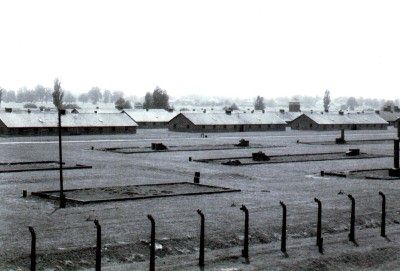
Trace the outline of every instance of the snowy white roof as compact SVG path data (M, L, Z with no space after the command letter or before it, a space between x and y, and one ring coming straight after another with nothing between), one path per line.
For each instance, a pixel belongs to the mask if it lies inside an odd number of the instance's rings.
M375 113L345 113L342 115L338 113L303 113L308 117L318 124L323 124L327 125L334 124L389 124L385 120Z
M96 113L94 112L101 113L120 113L121 111L121 110L110 108L112 109L96 109L94 108L90 109L84 108L80 108L82 109L68 109L65 111L70 112L74 111L72 112L83 113Z
M195 125L247 125L272 124L286 124L286 122L280 118L274 113L238 113L232 112L231 114L223 113L180 113Z
M170 112L163 109L148 109L150 110L142 109L126 109L122 112L124 112L131 118L136 122L168 122L178 114L178 112Z
M79 114L70 114L62 115L61 119L62 121L62 127L110 127L133 126L139 126L133 120L126 115L121 113L83 113ZM0 120L9 128L51 127L57 127L58 123L58 117L57 113L41 112L35 113L0 113Z
M284 111L286 112L276 112L277 116L284 120L284 121L289 122L290 122L302 114L301 112L288 112Z
M393 122L400 118L400 112L394 112L384 111L380 111L378 114L385 120L389 122Z

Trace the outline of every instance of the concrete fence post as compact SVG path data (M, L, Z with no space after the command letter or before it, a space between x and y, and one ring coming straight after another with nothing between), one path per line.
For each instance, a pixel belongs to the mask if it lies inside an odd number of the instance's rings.
M101 227L97 219L93 221L95 225L97 230L96 247L96 257L95 270L97 271L101 271Z
M35 231L33 227L28 227L29 230L31 234L31 252L30 257L31 261L30 270L32 271L36 271L36 235Z
M379 194L382 198L382 205L381 222L381 235L382 237L386 237L386 230L385 232L386 226L386 197L384 193L380 191L379 190Z
M349 193L348 197L351 201L352 202L351 211L350 231L349 236L349 241L354 242L355 242L355 201L354 197L350 194Z
M151 271L155 271L155 223L154 218L150 215L147 216L151 223L151 232L150 249L150 261L149 270Z
M245 205L241 205L243 206L239 209L242 210L245 214L245 218L244 237L244 248L242 251L242 257L244 257L247 261L249 258L249 220L249 212L246 206Z
M200 216L201 220L200 235L200 240L199 257L199 265L200 267L204 267L204 248L205 230L205 219L204 215L200 209L198 209L197 212Z
M317 202L318 206L317 223L317 236L316 245L318 246L320 254L321 253L323 253L323 247L322 228L322 204L320 200L316 198L314 198L314 201Z
M281 201L280 200L280 205L281 205L283 209L282 226L281 243L281 251L286 254L287 250L286 249L286 243L287 235L286 237L287 227L286 221L287 213L287 209L285 204Z

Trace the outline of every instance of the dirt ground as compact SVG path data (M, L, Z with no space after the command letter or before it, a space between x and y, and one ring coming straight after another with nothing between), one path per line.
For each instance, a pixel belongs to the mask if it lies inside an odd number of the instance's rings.
M248 156L249 149L127 154L90 150L95 148L124 147L147 147L152 142L162 142L171 145L203 145L236 144L242 137L254 144L286 146L254 150L273 155L346 151L353 145L319 145L297 144L296 141L334 140L341 132L323 132L299 131L252 133L208 134L208 138L201 138L199 134L174 133L163 130L138 130L137 135L93 136L66 136L63 146L65 162L69 164L79 163L93 165L92 169L64 171L65 189L146 184L168 182L192 181L194 172L201 171L201 183L242 190L234 193L158 198L119 202L82 205L59 209L55 202L30 196L22 199L22 191L57 190L59 184L58 171L6 173L0 175L0 270L29 270L30 238L28 226L34 226L37 236L38 264L39 270L93 270L96 230L93 220L97 218L102 226L103 270L144 270L148 268L150 224L146 214L152 214L156 222L157 257L156 266L163 270L198 270L197 264L200 220L196 210L201 208L206 218L206 270L360 270L390 270L399 269L400 239L400 185L397 180L373 180L318 176L319 171L340 171L392 167L392 157L367 159L339 160L254 165L246 167L231 167L222 165L190 162L188 156L198 159ZM0 162L58 159L57 137L30 137L8 138L0 138ZM244 264L240 256L243 239L244 214L239 208L244 203L250 211L250 264ZM390 129L386 131L348 131L345 138L354 140L385 138L395 138L396 130ZM320 255L315 245L317 207L313 197L322 200L323 210L322 219L325 255ZM279 201L286 202L288 213L288 258L279 252L282 212ZM347 242L350 219L350 201L345 194L352 194L356 201L356 237L359 247ZM393 144L386 140L381 144L356 144L362 152L386 155L393 155ZM389 241L379 236L381 207L380 191L385 192L387 200L387 230Z

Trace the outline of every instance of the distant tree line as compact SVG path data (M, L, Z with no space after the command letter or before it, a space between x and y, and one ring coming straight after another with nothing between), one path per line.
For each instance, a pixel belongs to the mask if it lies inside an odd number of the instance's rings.
M18 91L1 89L0 94L0 104L2 100L3 102L30 103L41 102L47 103L52 101L52 97L53 89L45 87L41 85L37 85L34 89L29 89L25 87L19 89ZM88 92L75 96L72 92L68 91L64 91L64 95L63 100L67 103L73 103L78 101L84 103L89 103L96 104L100 102L107 103L115 103L118 99L123 97L125 94L121 91L113 91L107 90L101 91L101 89L97 87L92 87Z
M226 109L236 110L240 107L254 107L255 110L262 110L266 108L283 108L287 107L289 102L294 100L299 101L303 109L323 108L325 111L334 110L356 110L357 108L370 109L380 109L384 107L393 107L400 104L399 100L388 100L372 98L354 97L339 97L331 98L330 90L326 90L323 96L306 96L298 95L291 97L266 98L259 96L255 98L238 99L240 98L216 97L188 96L180 97L174 100L174 104L185 107L194 106L215 107L219 106ZM118 91L102 90L98 87L93 87L88 91L75 96L71 91L63 90L63 99L66 105L76 105L77 102L94 104L103 103L111 103L115 104L116 108L130 108L134 98L132 97L125 98L123 91ZM35 103L49 103L53 100L52 93L54 89L38 85L32 89L23 87L16 91L12 90L7 90L0 87L0 104L13 102L26 104L27 108L34 108ZM157 86L153 92L147 92L144 98L143 104L137 103L137 105L149 109L155 108L170 109L170 97L166 91Z
M148 109L166 109L166 110L170 109L169 100L169 96L166 91L157 86L154 90L153 93L147 92L144 99L143 108Z

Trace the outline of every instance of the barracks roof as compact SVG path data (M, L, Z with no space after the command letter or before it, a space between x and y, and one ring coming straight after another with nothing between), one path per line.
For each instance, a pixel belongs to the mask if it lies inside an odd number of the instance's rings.
M125 114L119 113L93 113L67 114L62 116L62 127L114 127L135 126L139 126L134 121ZM41 112L35 113L31 113L0 113L0 121L4 123L4 125L10 128L51 127L57 127L58 123L58 113Z
M188 113L181 113L178 115L182 115L185 117L191 122L196 125L233 125L270 124L286 124L286 122L280 118L274 113L240 113L232 112L231 114L223 113Z

